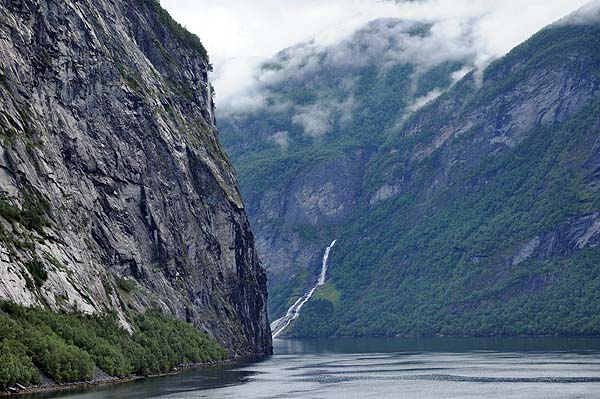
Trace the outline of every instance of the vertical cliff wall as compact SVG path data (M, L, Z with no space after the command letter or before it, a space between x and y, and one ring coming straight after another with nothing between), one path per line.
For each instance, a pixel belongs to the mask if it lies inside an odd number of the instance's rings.
M206 52L199 40L174 22L155 0L0 0L0 297L28 305L42 305L50 308L91 312L116 311L125 326L130 313L158 307L207 331L235 354L269 353L272 347L266 309L266 277L255 252L254 243L233 170L219 142L215 126L212 90L207 75L210 66Z

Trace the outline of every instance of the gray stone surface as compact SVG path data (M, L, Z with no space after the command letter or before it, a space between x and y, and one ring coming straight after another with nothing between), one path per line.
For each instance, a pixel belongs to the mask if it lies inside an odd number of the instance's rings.
M271 341L266 308L266 276L259 262L233 169L222 148L216 132L211 88L207 76L209 64L200 51L182 37L180 32L157 14L150 0L0 0L0 194L4 205L27 210L27 204L46 205L47 226L38 229L0 217L0 297L27 305L45 305L54 309L79 310L90 312L116 310L125 326L130 312L158 307L207 331L237 355L271 352ZM41 287L32 286L26 264L34 260L41 262L49 277ZM121 288L123 278L131 279L137 287L129 291Z

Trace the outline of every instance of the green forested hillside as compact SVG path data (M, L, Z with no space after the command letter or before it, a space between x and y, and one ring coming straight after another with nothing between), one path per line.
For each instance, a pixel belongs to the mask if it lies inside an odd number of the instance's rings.
M282 315L299 294L314 282L320 270L322 250L332 241L331 228L344 222L358 204L361 193L362 177L368 161L383 145L389 132L398 129L399 123L415 105L453 85L453 74L467 71L473 56L467 51L430 60L412 59L407 53L421 43L437 43L440 39L432 36L429 25L395 19L381 19L373 22L342 43L328 48L312 48L310 43L285 50L262 67L264 71L277 71L280 77L263 88L267 95L265 109L233 115L226 114L218 118L222 141L236 166L240 184L269 278L269 307L272 320ZM385 49L380 49L372 43L372 34L386 39ZM367 56L373 51L378 51L376 58Z
M540 248L543 253L517 264L511 262L519 249L538 237L541 246L550 240L568 240L572 223L596 213L600 206L598 187L586 181L591 171L584 168L598 134L600 102L596 100L560 129L538 129L509 154L499 158L495 156L482 160L481 168L469 174L467 181L475 184L440 190L422 209L414 209L419 198L403 196L360 218L352 230L344 232L344 238L367 230L370 234L367 240L341 241L333 259L332 280L342 292L344 307L338 306L339 313L328 320L338 324L340 334L417 334L600 334L600 248L590 246L580 250L564 243L565 248ZM302 314L299 325L304 326Z
M332 309L319 302L309 303L292 332L297 335L322 335L313 328L313 313L323 313L331 324L325 334L352 335L409 335L600 334L600 249L599 245L600 179L600 26L565 26L546 29L485 70L483 86L477 89L467 78L440 99L412 116L398 135L392 136L370 165L365 184L376 186L387 180L399 185L400 194L374 207L366 207L345 227L332 258L331 280L342 294L340 303ZM542 113L551 108L553 120L543 121L543 115L535 115L538 120L516 124L511 118L535 101ZM553 99L551 79L558 82L558 95ZM440 146L440 131L453 132ZM575 104L581 109L569 115ZM400 149L390 156L390 148Z
M382 96L372 107L355 106L353 121L341 136L329 132L323 137L334 148L348 136L360 137L361 132L371 132L366 141L373 145L362 169L353 210L340 221L312 226L314 236L339 239L331 255L328 282L303 309L290 334L297 336L361 335L413 335L600 334L600 97L600 25L563 23L548 27L484 70L482 76L472 72L431 103L406 117L406 108L400 109L397 90L384 88L394 87L375 76L363 93ZM267 161L257 164L250 160L258 154L271 161L269 154L240 146L234 157L249 206L263 201L254 179L273 172ZM303 172L301 160L310 159L290 146L284 156L277 159L282 170L291 171L286 159L297 159L293 165ZM292 290L288 282L286 296L279 291L283 284L271 288L280 303L273 303L270 311L281 312ZM272 176L281 185L290 183L276 169ZM407 79L398 70L394 72L398 86ZM461 66L446 64L449 69L441 77ZM286 221L271 221L281 230Z

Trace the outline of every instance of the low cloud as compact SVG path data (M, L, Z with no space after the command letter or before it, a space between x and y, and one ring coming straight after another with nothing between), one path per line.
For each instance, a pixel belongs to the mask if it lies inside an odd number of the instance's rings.
M451 77L454 84L460 80L473 70L473 68L467 66L460 69L452 73Z
M337 101L329 97L320 98L312 105L296 107L296 113L292 118L292 123L302 127L305 135L315 138L322 136L328 132L336 122L342 125L348 124L352 119L355 104L354 99L351 95L343 101Z
M417 98L413 104L408 108L412 112L414 112L421 108L438 97L443 93L442 91L438 89L434 89L428 93L424 96Z
M289 145L289 133L286 131L275 132L269 139L279 146L283 150L287 150L287 149Z
M600 0L595 0L585 5L570 15L559 20L556 24L563 25L572 24L579 25L583 25L600 23Z
M338 43L327 46L318 45L314 40L285 49L270 60L260 65L251 77L245 76L252 83L234 97L221 102L221 115L229 116L255 111L263 106L270 112L277 112L275 107L295 107L292 123L301 126L306 136L319 137L329 131L334 123L346 124L352 119L355 103L353 95L355 88L352 71L375 65L383 74L395 65L409 63L415 66L415 76L423 73L433 66L449 61L459 61L473 64L464 70L457 71L454 75L465 74L473 68L476 54L473 49L474 37L468 24L449 22L435 24L389 18L382 18L373 21ZM312 84L318 86L320 81L323 70L334 69L342 79L338 87L345 95L343 99L330 97L318 92L319 97L308 105L283 103L280 88L294 84L309 90ZM417 100L416 107L420 107L420 101L429 101L429 97Z
M259 59L244 59L236 58L223 63L220 68L219 73L213 80L213 85L216 91L216 96L219 102L219 107L235 113L238 110L253 111L264 106L265 97L262 89L256 80L256 76L254 68L248 68L248 65L253 65L263 61ZM241 82L247 82L243 90L240 90Z
M305 134L311 137L319 137L325 134L330 129L331 123L331 111L328 109L323 109L317 104L315 104L304 108L302 112L293 116L291 121L295 124L300 125L303 129Z
M474 54L474 66L481 69L545 26L571 13L586 4L587 0L528 0L525 5L522 0L429 0L407 1L355 0L255 0L251 2L240 0L162 0L162 5L190 30L198 34L208 49L215 68L213 78L219 112L233 113L257 109L265 105L265 87L284 76L276 71L266 71L261 68L264 61L272 57L280 50L298 43L306 43L294 50L306 52L302 57L292 57L290 61L304 64L287 65L305 73L320 59L309 57L323 49L335 47L339 51L327 55L330 61L348 65L353 56L357 54L354 47L339 45L352 34L377 18L389 17L431 24L431 38L423 38L415 48L404 48L402 52L391 51L380 61L378 55L392 44L402 42L403 29L390 29L381 37L382 30L374 30L368 41L369 47L366 53L385 67L401 61L406 57L413 57L422 62L434 62L470 52ZM598 20L598 1L594 1L565 23L587 23Z

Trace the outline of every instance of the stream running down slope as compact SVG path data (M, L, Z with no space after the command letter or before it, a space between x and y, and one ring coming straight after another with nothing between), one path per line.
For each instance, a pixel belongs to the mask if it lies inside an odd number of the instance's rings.
M289 308L284 316L271 323L271 328L273 338L276 338L283 333L288 326L298 317L301 309L304 305L311 297L319 286L323 285L325 282L328 265L328 260L330 252L337 240L333 240L331 244L326 249L323 256L321 273L315 286L314 286L302 296Z

